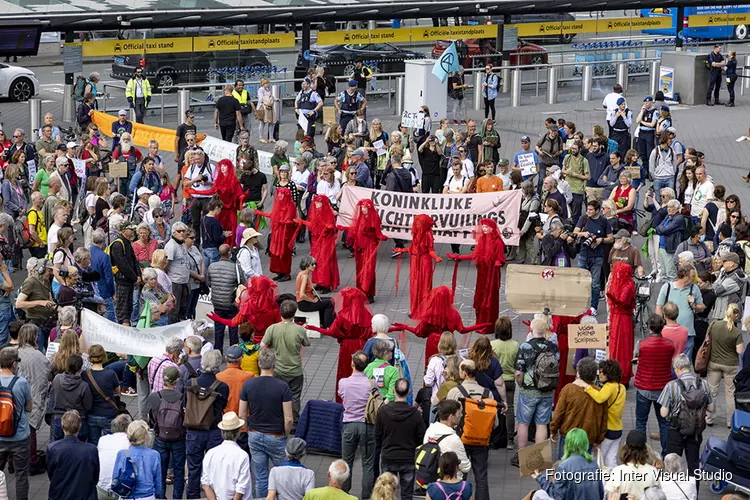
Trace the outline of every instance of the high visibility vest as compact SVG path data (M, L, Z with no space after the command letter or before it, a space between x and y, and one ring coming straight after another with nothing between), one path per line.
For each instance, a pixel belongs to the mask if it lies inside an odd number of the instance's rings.
M137 83L135 78L131 78L127 83L126 88L126 98L132 98L134 101L136 97ZM150 98L152 94L150 82L145 77L141 81L142 90L144 99Z
M247 104L248 98L248 94L247 90L243 89L241 93L240 93L235 90L232 91L232 96L241 104L239 105L243 105Z

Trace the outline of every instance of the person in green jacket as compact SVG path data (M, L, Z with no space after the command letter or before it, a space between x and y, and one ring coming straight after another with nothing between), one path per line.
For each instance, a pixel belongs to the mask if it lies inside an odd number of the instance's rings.
M399 376L399 370L390 364L389 362L393 354L391 343L385 340L378 340L373 346L372 350L374 359L365 369L364 374L375 382L384 400L391 402L395 401L394 390L395 383Z

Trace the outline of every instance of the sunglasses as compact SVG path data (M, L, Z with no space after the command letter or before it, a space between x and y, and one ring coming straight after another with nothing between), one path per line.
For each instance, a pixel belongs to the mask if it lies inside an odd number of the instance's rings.
M154 218L163 218L163 216L161 215L154 215Z
M23 136L19 135L13 135L13 138L20 138Z
M461 149L460 151L459 149L459 153L466 153L466 150Z
M740 217L736 215L733 215L729 217L732 219L737 219Z
M174 232L178 232L181 233L186 231L183 229L179 229L181 230L174 230Z

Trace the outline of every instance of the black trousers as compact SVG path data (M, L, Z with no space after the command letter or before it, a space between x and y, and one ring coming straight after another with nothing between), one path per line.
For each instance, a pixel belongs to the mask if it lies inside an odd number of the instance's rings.
M722 76L721 72L712 71L709 76L709 82L708 89L706 97L707 101L710 101L712 92L713 93L715 102L719 100L720 89L721 87Z
M700 463L699 459L702 437L698 438L694 436L685 436L680 434L679 431L670 427L668 433L667 454L672 453L682 456L684 450L688 469L688 473L692 476L694 471L699 469Z
M134 100L134 107L136 118L136 123L144 123L144 118L146 110L146 102L145 98L137 98L137 96Z
M474 496L475 500L490 500L488 481L488 470L489 446L481 446L465 445L465 449L471 464L471 471L474 476L475 491Z
M302 301L297 302L299 311L308 312L318 311L320 317L321 327L326 329L330 327L334 319L334 305L331 299L327 297L321 297L319 301L316 302Z
M220 124L219 128L222 136L222 140L226 141L231 142L237 127L236 121L228 124Z
M642 159L646 171L650 172L649 163L650 159L650 155L655 146L655 132L652 130L644 131L646 130L640 130L637 142L637 150L639 155Z
M427 193L439 194L442 192L442 188L443 182L441 182L441 175L439 174L437 175L423 175L421 182L422 192Z
M196 244L200 244L201 240L201 217L208 213L208 204L211 198L193 198L190 208L191 222L192 227L196 235Z
M728 81L727 84L727 88L729 95L729 102L734 103L735 99L735 93L734 88L738 77L735 73L735 75L731 75L727 77Z
M496 113L495 106L495 99L490 100L486 97L484 97L485 115L485 119L489 117L491 111L491 118L494 122L495 120Z

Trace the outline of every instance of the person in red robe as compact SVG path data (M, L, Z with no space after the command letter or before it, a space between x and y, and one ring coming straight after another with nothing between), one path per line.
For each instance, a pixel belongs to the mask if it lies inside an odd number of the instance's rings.
M352 355L362 349L369 338L373 336L371 324L372 314L368 307L368 298L361 290L351 287L347 287L334 297L337 315L330 328L325 329L310 325L305 325L306 328L337 339L339 346L338 364L335 393L337 403L343 402L338 394L338 387L340 379L350 377L352 373Z
M488 335L499 315L499 309L501 278L501 268L505 263L505 245L500 234L497 224L494 220L487 218L482 218L474 232L476 244L474 251L467 255L460 255L453 253L448 254L448 257L456 261L453 279L453 288L455 292L458 262L462 260L472 260L477 269L477 278L473 305L476 316L476 322L489 324L486 331L481 332Z
M292 253L299 226L297 222L297 209L289 189L279 187L276 191L271 213L256 210L256 214L271 218L271 242L268 249L270 256L270 271L277 274L272 280L281 282L290 281L291 277Z
M250 323L254 328L253 340L256 344L260 344L267 328L271 325L282 321L276 299L278 295L277 284L267 276L260 275L250 278L239 296L238 314L233 318L228 320L220 317L213 312L206 315L213 321L221 323L227 326L239 326L245 323Z
M232 162L226 158L218 162L218 173L214 185L215 193L217 194L224 205L221 211L217 217L224 231L230 231L233 235L237 227L237 212L241 210L245 194L235 174L235 168ZM225 242L231 246L235 246L235 238L229 236Z
M377 252L380 242L389 239L381 232L381 221L372 199L362 199L357 202L350 226L339 226L338 229L348 231L347 240L348 247L353 249L355 255L356 281L357 288L364 292L371 304L374 300L375 294Z
M402 254L407 252L411 255L410 260L410 318L419 319L416 315L420 305L432 289L433 277L435 265L443 260L434 252L434 239L432 231L433 219L427 215L421 214L415 216L412 226L412 242L408 248L395 248L394 251ZM396 278L396 290L398 290L398 279L401 260L401 255L399 255Z
M336 256L336 243L338 232L335 222L336 215L328 197L323 195L315 195L310 206L307 220L297 219L297 223L304 224L308 229L311 236L311 247L310 254L318 262L312 274L312 280L320 293L329 293L339 287L340 281L338 263Z
M616 262L612 269L606 293L609 317L609 358L619 362L622 369L621 383L626 385L633 375L631 362L634 351L634 325L633 316L636 303L635 298L636 294L632 268L628 264L621 262Z
M426 367L431 357L438 353L438 345L441 334L446 331L452 332L457 331L462 334L485 329L493 326L493 324L479 324L469 327L464 326L462 319L453 302L454 298L452 290L448 287L443 285L432 290L417 310L418 324L414 327L394 322L393 328L409 331L419 337L426 339L424 363Z

